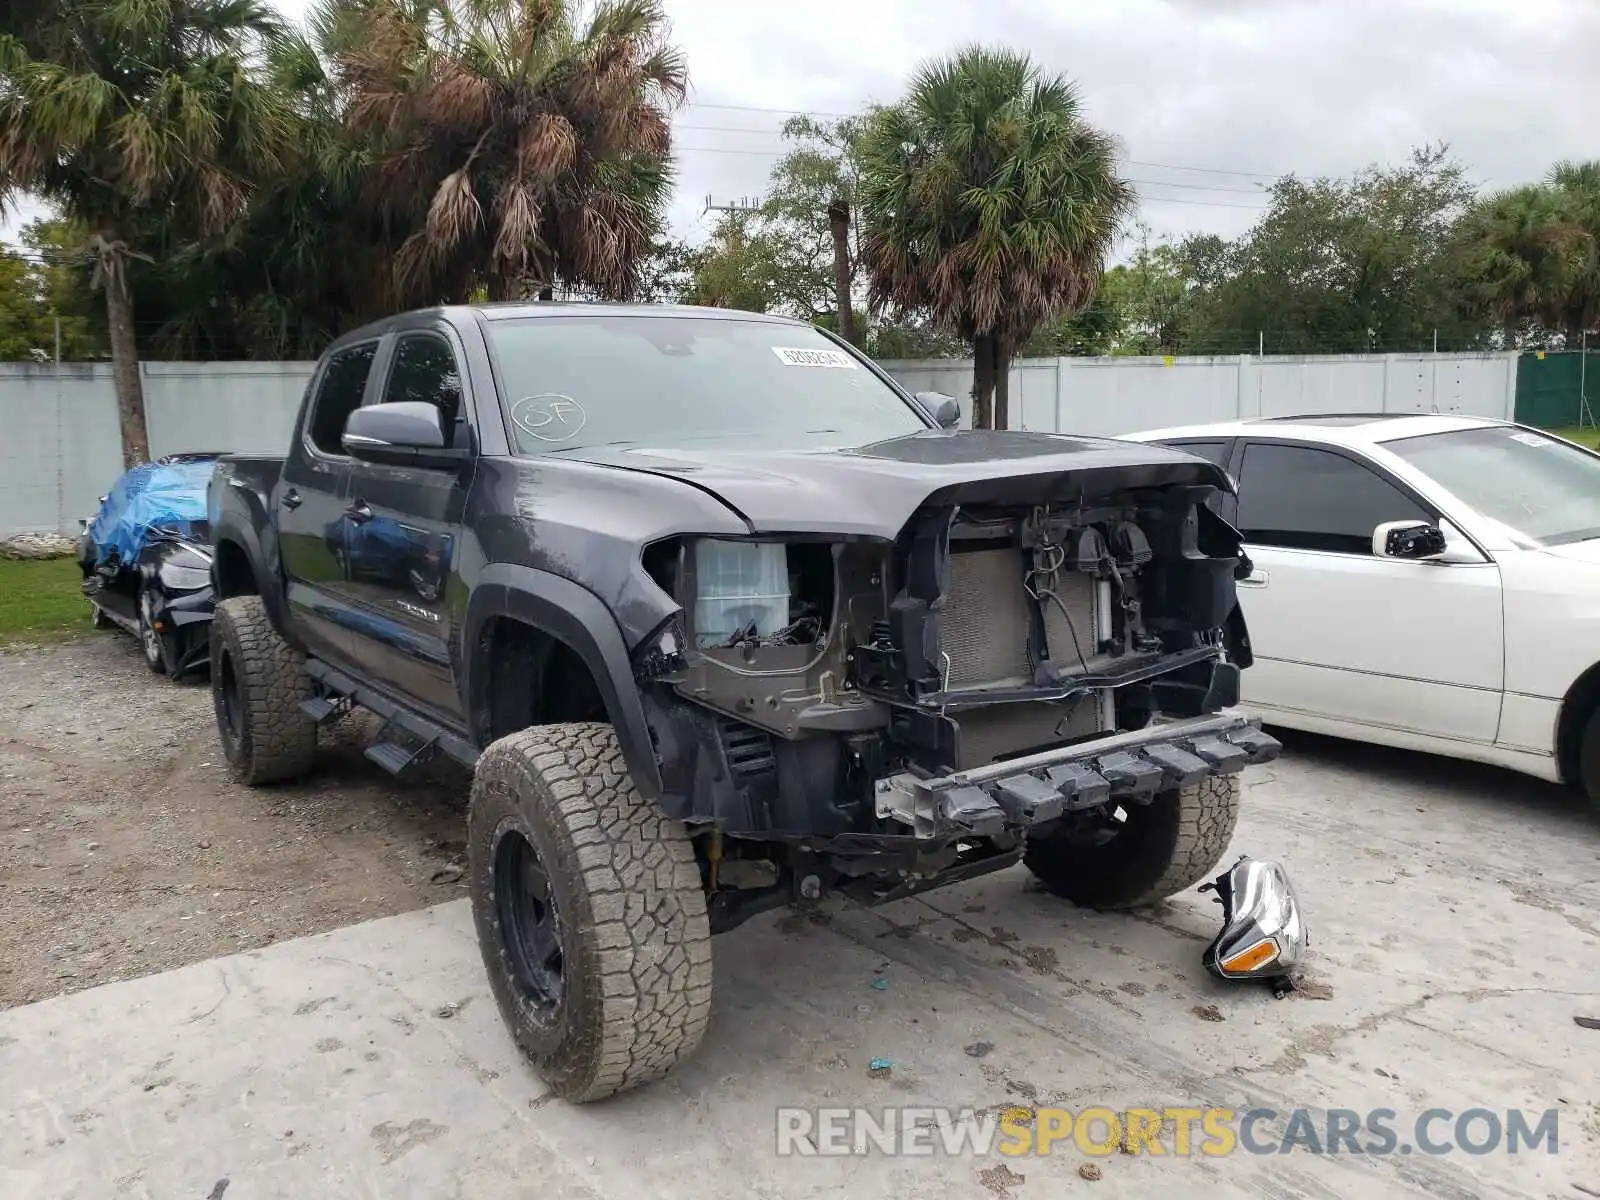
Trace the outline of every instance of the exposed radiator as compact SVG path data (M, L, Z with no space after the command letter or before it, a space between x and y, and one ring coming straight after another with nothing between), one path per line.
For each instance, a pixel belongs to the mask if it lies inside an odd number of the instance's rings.
M974 687L1017 685L1032 682L1033 668L1028 651L1032 602L1023 585L1027 561L1019 548L1003 548L952 553L944 609L939 622L943 652L949 657L949 686ZM1096 658L1096 581L1081 573L1063 570L1056 575L1054 591L1067 609L1047 601L1044 606L1044 629L1049 658L1063 670L1080 671L1079 651L1091 666Z
M949 660L949 686L959 688L1021 686L1032 682L1033 668L1029 654L1032 602L1025 589L1024 576L1028 561L1017 547L952 552L944 607L940 620L941 645ZM1063 704L1025 702L994 705L963 711L957 719L961 729L961 768L967 768L1106 730L1107 704L1099 697L1081 697ZM1079 648L1091 668L1097 665L1096 582L1080 572L1060 571L1053 589L1063 606L1046 601L1043 612L1046 643L1051 660L1065 671L1080 671Z
M952 553L943 610L939 623L942 650L948 657L949 687L970 687L1026 684L1032 675L1027 648L1030 628L1028 598L1023 584L1024 559L1016 547Z

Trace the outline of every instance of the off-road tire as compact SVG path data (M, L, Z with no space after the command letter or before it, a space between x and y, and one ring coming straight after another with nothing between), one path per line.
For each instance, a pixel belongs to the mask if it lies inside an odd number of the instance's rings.
M687 832L635 789L612 727L594 722L534 727L506 736L487 748L477 762L468 818L468 879L479 943L496 1002L517 1043L555 1094L575 1103L598 1100L662 1077L697 1048L707 1026L712 994L711 937L700 873ZM518 981L502 924L495 869L504 841L518 837L530 844L548 881L560 942L562 980L558 1002L542 1008Z
M299 778L311 770L317 747L317 725L298 708L308 692L308 679L301 656L273 629L260 596L245 596L226 599L216 606L210 626L211 687L220 739L233 776L251 786ZM229 689L233 689L233 707L230 711Z
M1063 829L1039 839L1028 839L1023 862L1049 891L1085 908L1123 909L1156 903L1189 888L1211 874L1223 857L1234 832L1239 810L1240 782L1238 775L1212 775L1191 786L1160 792L1149 805L1123 804L1128 820L1110 841L1098 846Z

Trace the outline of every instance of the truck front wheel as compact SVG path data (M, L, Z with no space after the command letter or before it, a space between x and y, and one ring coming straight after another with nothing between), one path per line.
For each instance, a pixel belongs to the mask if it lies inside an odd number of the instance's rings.
M284 641L271 624L260 596L244 596L227 599L216 606L210 626L211 686L220 739L231 771L238 780L251 786L296 778L307 773L313 764L317 743L316 724L299 709L299 703L307 694L308 682L300 656Z
M575 1102L597 1100L657 1079L695 1050L703 1035L710 1011L712 970L710 932L700 874L687 832L636 791L610 725L577 723L532 727L495 741L477 761L468 820L469 883L479 944L496 1001L517 1043L556 1095Z
M1040 839L1029 838L1023 862L1047 890L1080 906L1101 909L1121 909L1156 903L1189 888L1211 874L1221 860L1233 835L1239 811L1240 783L1237 775L1214 775L1189 786L1161 792L1147 805L1125 803L1121 821L1106 813L1096 823L1060 827Z

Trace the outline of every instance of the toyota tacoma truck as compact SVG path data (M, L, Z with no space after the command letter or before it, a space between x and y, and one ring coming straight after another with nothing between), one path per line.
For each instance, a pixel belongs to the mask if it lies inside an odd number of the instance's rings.
M310 770L320 729L357 705L383 722L366 756L397 775L441 754L473 768L466 871L481 951L498 1005L517 1042L559 1096L593 1101L660 1076L696 1048L711 1010L712 936L765 909L837 894L871 906L1022 863L1050 891L1078 905L1115 909L1160 901L1211 874L1235 829L1242 768L1275 758L1279 745L1235 706L1249 647L1235 604L1241 536L1212 509L1232 480L1205 459L1159 446L1019 431L963 431L954 400L909 392L846 344L804 323L712 309L533 304L445 308L397 316L340 337L316 364L285 457L224 456L208 491L216 595L211 674L220 737L233 773L259 786Z

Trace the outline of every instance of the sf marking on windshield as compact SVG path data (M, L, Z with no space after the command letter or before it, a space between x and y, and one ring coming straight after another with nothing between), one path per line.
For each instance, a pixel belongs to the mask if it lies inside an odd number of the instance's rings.
M887 1156L1048 1155L1057 1147L1089 1155L1131 1154L1220 1157L1237 1153L1390 1156L1559 1152L1558 1111L1431 1108L1404 1119L1393 1109L1272 1110L1177 1107L1117 1110L1099 1106L1078 1110L1018 1107L975 1110L925 1107L777 1109L776 1152L779 1156L847 1156L874 1153Z

